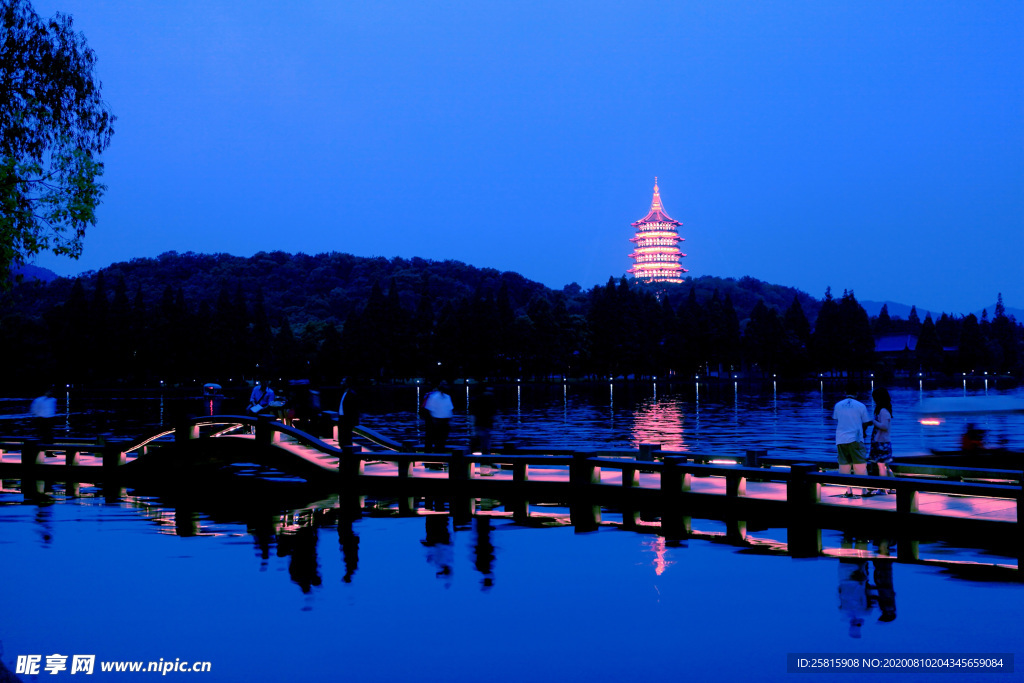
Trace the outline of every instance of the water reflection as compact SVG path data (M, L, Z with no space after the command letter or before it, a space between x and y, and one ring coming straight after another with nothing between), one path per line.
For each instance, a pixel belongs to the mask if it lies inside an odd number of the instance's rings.
M874 591L873 598L882 613L878 620L882 622L889 622L896 619L896 595L893 583L893 560L874 559L873 563L874 567Z
M491 518L487 516L477 516L475 520L476 541L474 545L474 565L476 569L482 576L481 584L482 590L488 590L494 586L493 566L495 558L495 547L491 541Z
M353 524L354 520L351 517L347 518L340 518L338 522L338 528L339 544L342 554L345 573L342 579L343 583L350 583L358 568L359 558L359 545L360 541L359 536L355 532Z
M646 550L653 554L654 558L652 562L656 576L661 577L669 567L676 563L668 559L666 539L660 535L644 539L643 544Z
M839 610L848 626L849 638L860 639L866 620L873 616L876 607L882 612L877 621L886 623L896 620L896 595L893 583L893 558L888 557L889 541L878 542L878 554L871 553L869 549L870 541L844 536L838 566L838 584Z
M56 485L46 506L23 502L20 491L0 494L0 539L38 572L47 560L80 554L84 565L76 587L94 591L101 605L109 596L134 600L145 594L157 637L170 649L188 650L202 639L225 645L206 631L242 629L230 646L250 658L267 653L244 651L271 633L280 651L336 652L340 642L358 659L391 666L392 642L380 643L379 631L365 628L387 614L413 614L429 626L415 635L427 645L412 650L427 662L468 624L489 642L511 642L538 625L538 614L577 618L551 630L551 649L538 656L545 664L592 656L601 629L625 623L644 640L639 650L620 649L635 673L651 673L640 660L654 639L659 651L687 643L695 649L686 660L702 657L719 642L733 642L718 664L735 655L736 628L758 634L759 644L743 643L748 658L761 660L809 643L839 653L845 644L885 653L890 638L909 648L958 645L963 634L934 630L939 640L921 628L944 603L975 630L997 628L984 617L1024 605L1015 572L984 567L978 553L960 552L942 567L972 562L979 574L1002 582L978 588L973 581L949 581L933 568L894 569L893 545L883 539L825 532L813 560L791 560L787 529L742 527L741 523L696 519L678 542L661 536L656 519L625 532L612 515L595 533L575 534L567 527L567 508L533 508L529 526L514 523L497 504L481 501L481 512L457 528L448 513L419 507L416 514L399 514L395 500L324 498L289 508L264 499L221 505L215 500L171 501L134 492L115 505L105 503L101 490L83 485L80 499L66 499ZM446 680L481 680L497 662L493 650L472 671ZM9 603L23 580L13 562L0 575L10 588L1 594ZM36 631L53 628L53 597L38 596L41 610ZM205 623L196 626L192 605L202 603ZM61 618L62 628L86 628L85 622ZM22 638L18 652L43 652L43 644L29 649ZM271 680L258 675L246 678L236 664L237 680ZM896 581L900 582L900 619L896 619ZM704 669L697 680L717 680ZM328 676L311 675L302 680L333 680ZM302 634L302 644L287 640L294 633ZM79 531L83 542L68 548ZM151 597L150 583L163 587ZM742 680L735 674L718 680ZM569 671L558 678L575 680Z
M859 639L861 635L861 629L869 612L867 579L869 570L868 566L869 562L862 557L845 555L841 557L837 565L838 579L839 609L844 618L849 622L849 637ZM843 544L844 549L848 549L853 545L845 538ZM866 551L866 543L862 548Z
M427 562L435 569L435 576L444 581L445 588L451 588L451 581L453 558L452 538L449 529L449 519L447 515L439 514L433 514L425 516L426 530L426 538L421 542L427 550L426 555Z
M317 528L312 524L291 528L277 537L277 551L278 557L290 557L288 567L289 577L307 594L311 592L312 587L321 585L322 581L319 571L319 564L317 554Z
M690 450L687 445L685 423L686 418L681 406L677 403L660 402L653 400L638 407L635 413L631 437L631 442L636 444L647 443L656 443L661 444L663 450L676 451L686 451Z

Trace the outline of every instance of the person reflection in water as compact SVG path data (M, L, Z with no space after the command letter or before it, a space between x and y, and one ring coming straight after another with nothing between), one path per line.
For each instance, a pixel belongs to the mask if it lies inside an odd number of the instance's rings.
M874 586L869 586L869 595L882 612L878 622L890 622L896 620L896 609L895 592L893 584L893 563L892 559L876 558L872 563L874 567Z
M494 547L491 541L491 525L490 518L485 516L477 516L475 520L476 542L474 549L475 568L483 575L482 590L487 591L494 585L493 575Z
M448 526L448 515L435 514L425 516L426 532L426 539L420 542L427 548L427 561L437 568L436 576L445 580L445 587L450 588L451 580L453 557L452 541Z
M294 582L301 587L303 593L309 594L313 586L320 586L322 582L319 572L317 552L317 536L316 529L312 527L300 527L289 533L281 533L278 538L278 557L291 557L289 565L289 575Z
M861 629L870 611L868 596L868 560L851 554L840 558L838 565L838 588L840 613L849 621L849 637L857 639L861 638ZM844 538L841 548L848 550L866 551L867 547L866 543Z
M274 525L273 517L260 515L247 525L247 529L253 540L254 545L258 550L261 561L261 571L265 571L269 566L268 562L276 531Z
M353 520L349 519L347 520L339 520L338 526L339 542L342 551L345 568L345 574L343 578L343 583L351 583L353 576L357 570L359 557L358 556L360 539L353 529Z

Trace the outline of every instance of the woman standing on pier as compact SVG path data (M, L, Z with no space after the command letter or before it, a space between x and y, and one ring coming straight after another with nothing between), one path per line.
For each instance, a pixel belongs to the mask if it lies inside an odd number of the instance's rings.
M872 393L874 408L873 428L869 453L867 460L869 464L873 463L877 464L880 476L895 476L891 469L892 451L890 431L893 412L891 398L886 388L878 387ZM888 491L882 489L875 489L874 494L883 494Z

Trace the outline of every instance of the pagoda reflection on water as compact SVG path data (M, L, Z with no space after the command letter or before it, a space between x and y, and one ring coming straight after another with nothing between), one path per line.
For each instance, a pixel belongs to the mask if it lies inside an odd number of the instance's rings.
M682 223L671 218L663 209L656 177L650 211L644 218L631 224L636 230L636 235L629 240L635 244L634 251L629 255L635 261L634 265L628 272L637 279L647 282L658 282L681 283L687 270L681 266L680 259L684 256L677 244L683 240L676 230Z

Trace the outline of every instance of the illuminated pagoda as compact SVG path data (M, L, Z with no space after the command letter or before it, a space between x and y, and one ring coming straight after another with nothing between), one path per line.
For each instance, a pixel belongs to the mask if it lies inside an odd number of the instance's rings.
M656 177L651 207L649 213L642 219L631 224L636 230L636 235L629 240L635 244L634 251L629 255L635 261L634 265L628 272L638 279L649 283L658 282L681 283L687 270L681 266L680 259L684 256L677 244L683 240L676 230L682 223L671 218L663 209Z

